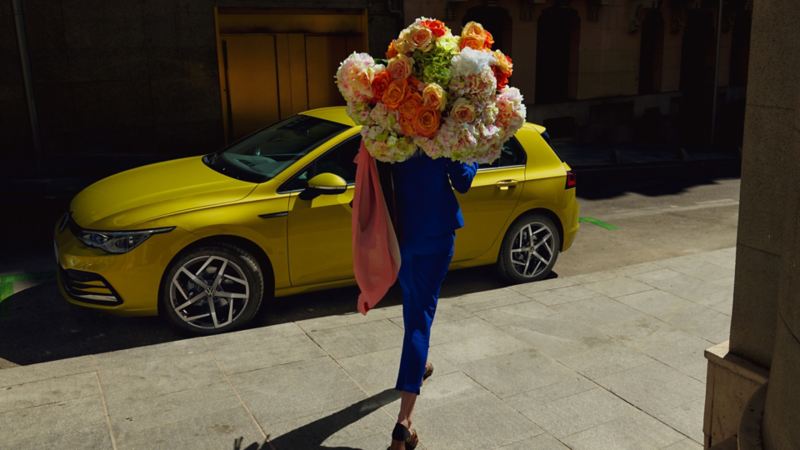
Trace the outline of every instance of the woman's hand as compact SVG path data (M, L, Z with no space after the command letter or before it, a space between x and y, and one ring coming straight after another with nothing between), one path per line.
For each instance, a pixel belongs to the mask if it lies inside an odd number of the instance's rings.
M446 170L449 176L452 185L456 190L462 194L468 192L479 167L477 163L472 163L470 164L453 161L448 159L446 165Z

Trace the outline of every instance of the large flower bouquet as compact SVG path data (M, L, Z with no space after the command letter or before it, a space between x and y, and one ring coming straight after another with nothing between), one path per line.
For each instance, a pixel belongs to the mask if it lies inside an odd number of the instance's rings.
M491 34L475 21L465 25L460 36L454 36L442 21L420 17L389 44L385 60L377 60L365 53L353 53L341 63L336 75L337 85L347 103L347 114L358 124L363 126L361 132L366 149L375 159L386 162L401 162L412 156L419 148L432 158L446 157L461 162L491 162L499 157L502 146L524 123L526 112L519 89L507 86L513 67L511 59L500 51L491 49L494 42Z

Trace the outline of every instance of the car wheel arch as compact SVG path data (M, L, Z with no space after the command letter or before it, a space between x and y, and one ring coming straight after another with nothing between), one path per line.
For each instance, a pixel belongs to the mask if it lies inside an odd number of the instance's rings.
M244 237L233 235L214 235L201 238L190 243L174 255L170 260L161 276L161 280L159 286L162 287L166 281L165 277L173 263L184 254L196 248L207 245L222 244L233 245L249 252L255 257L264 277L264 293L265 299L274 297L274 272L271 260L265 251L256 243ZM162 302L162 301L158 301L159 315Z

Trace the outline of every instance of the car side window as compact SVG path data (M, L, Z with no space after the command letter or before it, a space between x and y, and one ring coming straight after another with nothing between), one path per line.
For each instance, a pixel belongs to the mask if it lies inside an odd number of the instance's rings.
M333 173L340 176L349 184L355 183L356 165L354 161L359 150L361 142L361 137L358 133L357 135L334 147L318 158L280 188L281 191L288 191L304 189L307 187L308 180L321 173Z
M525 165L526 161L526 154L521 145L515 137L512 137L504 144L499 158L490 164L480 164L479 169L507 167L512 166Z

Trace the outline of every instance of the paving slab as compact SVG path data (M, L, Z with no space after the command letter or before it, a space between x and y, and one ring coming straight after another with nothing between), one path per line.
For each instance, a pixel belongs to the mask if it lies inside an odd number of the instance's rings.
M541 434L541 435L501 447L502 450L569 450L569 448L560 441L547 434Z

